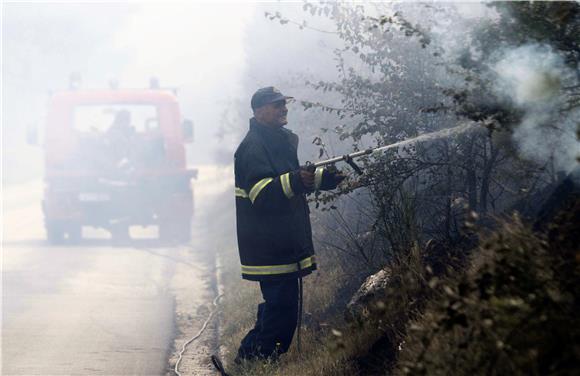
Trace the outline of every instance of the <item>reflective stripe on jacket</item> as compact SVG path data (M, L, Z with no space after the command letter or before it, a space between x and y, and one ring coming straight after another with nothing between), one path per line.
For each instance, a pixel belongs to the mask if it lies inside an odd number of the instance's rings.
M316 269L308 204L304 195L298 171L300 167L297 156L298 136L284 128L275 129L259 124L255 119L251 119L249 131L235 153L236 211L238 244L243 278L251 280L260 280L290 278L307 275Z

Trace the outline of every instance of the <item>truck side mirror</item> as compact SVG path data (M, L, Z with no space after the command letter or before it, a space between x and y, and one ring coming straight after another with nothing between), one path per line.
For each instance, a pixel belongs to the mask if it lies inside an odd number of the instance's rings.
M190 143L194 141L194 126L192 121L188 119L185 119L182 124L184 138L186 142Z
M26 128L26 139L28 144L34 146L38 145L38 131L36 126L32 124L28 124Z

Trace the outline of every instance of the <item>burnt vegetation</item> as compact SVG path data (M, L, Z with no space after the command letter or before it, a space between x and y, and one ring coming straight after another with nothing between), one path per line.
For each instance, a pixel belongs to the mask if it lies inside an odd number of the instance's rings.
M319 130L322 139L334 139L345 151L390 144L463 124L467 130L427 141L408 144L361 160L364 176L354 175L339 191L311 197L320 210L314 213L323 269L332 269L309 286L313 296L307 297L306 346L313 351L288 354L288 362L276 366L276 374L400 374L433 375L576 374L580 372L578 314L580 208L577 159L568 157L570 145L578 150L580 107L580 5L576 2L507 2L487 4L491 17L464 18L453 6L430 4L391 4L351 5L324 3L304 3L303 11L332 21L336 29L315 30L337 36L343 46L334 50L338 80L332 82L307 80L305 84L322 98L329 93L340 97L341 106L302 101L305 110L334 115L337 125ZM552 98L523 102L501 88L501 73L495 67L509 52L530 46L560 59L558 83ZM346 320L342 315L347 303L365 278L381 270L385 282L359 303L351 301ZM298 31L311 27L306 21L288 19L281 13L266 13L266 18ZM523 129L537 130L547 142L536 144L538 158L531 156ZM327 277L341 286L322 302L316 291ZM272 368L248 371L254 374L267 374ZM456 41L447 44L441 33ZM540 119L527 128L531 118ZM294 364L300 358L303 369Z

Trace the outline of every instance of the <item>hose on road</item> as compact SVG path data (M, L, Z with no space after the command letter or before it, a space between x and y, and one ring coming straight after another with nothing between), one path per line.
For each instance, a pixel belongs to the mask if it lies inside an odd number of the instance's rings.
M180 350L179 356L174 368L174 373L178 376L183 376L179 371L179 366L182 359L185 351L188 345L189 345L201 336L207 327L209 323L217 311L219 299L224 295L220 293L212 302L214 307L205 321L203 325L197 334L193 337L183 344L181 351Z

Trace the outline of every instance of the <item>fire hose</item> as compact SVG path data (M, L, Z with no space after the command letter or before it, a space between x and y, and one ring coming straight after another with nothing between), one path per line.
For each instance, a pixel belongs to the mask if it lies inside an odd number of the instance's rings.
M220 294L215 297L212 303L214 307L205 321L198 333L183 344L177 361L174 368L174 373L178 376L183 376L179 371L179 366L182 359L185 351L188 345L189 345L200 337L203 333L217 311L219 299L224 295Z

